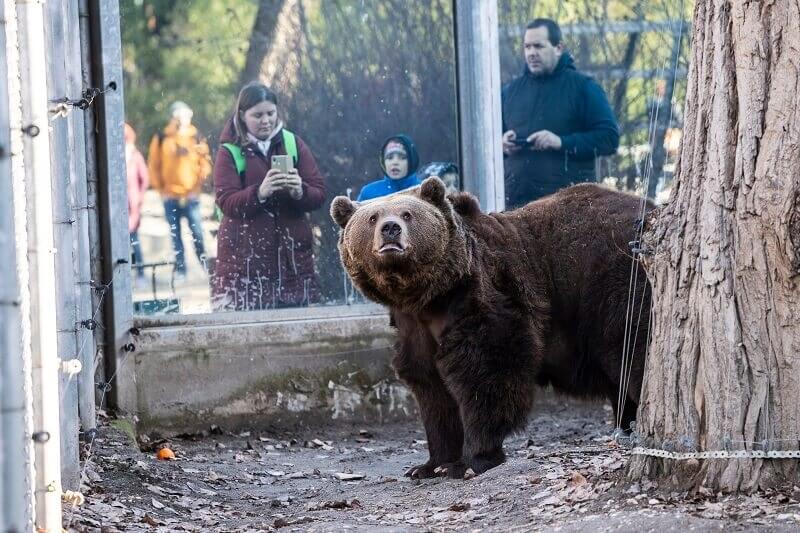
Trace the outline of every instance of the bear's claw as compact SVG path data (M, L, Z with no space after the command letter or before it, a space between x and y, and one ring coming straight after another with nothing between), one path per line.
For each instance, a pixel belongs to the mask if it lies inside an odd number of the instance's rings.
M425 463L423 464L414 466L408 469L405 473L405 477L409 477L412 479L423 479L436 477L435 468L431 463Z
M434 471L435 474L443 477L448 477L452 479L462 479L466 480L471 479L478 474L473 469L461 462L455 462L453 463L446 463L435 468Z

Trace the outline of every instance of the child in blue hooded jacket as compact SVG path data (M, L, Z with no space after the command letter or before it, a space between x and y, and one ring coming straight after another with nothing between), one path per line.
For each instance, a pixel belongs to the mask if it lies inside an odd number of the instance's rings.
M380 179L369 183L363 186L356 201L365 201L391 194L420 184L421 182L416 173L419 163L419 157L414 143L407 135L399 134L388 138L381 147L380 161L384 176Z

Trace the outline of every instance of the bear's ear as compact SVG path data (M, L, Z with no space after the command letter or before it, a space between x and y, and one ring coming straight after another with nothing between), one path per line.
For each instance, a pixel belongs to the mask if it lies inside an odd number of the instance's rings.
M337 196L333 201L330 208L330 214L334 221L342 228L346 226L350 219L357 209L356 205L347 197L343 196Z
M444 184L437 176L431 176L423 181L420 187L420 198L440 208L444 208L447 201L445 197L446 189Z

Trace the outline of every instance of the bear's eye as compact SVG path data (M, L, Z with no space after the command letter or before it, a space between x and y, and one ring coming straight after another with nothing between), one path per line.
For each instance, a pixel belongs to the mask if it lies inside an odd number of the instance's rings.
M402 215L403 220L408 221L412 220L410 219L412 218L410 213L408 212L404 212Z
M374 224L373 225L377 222L377 216L373 214L369 219L370 224Z

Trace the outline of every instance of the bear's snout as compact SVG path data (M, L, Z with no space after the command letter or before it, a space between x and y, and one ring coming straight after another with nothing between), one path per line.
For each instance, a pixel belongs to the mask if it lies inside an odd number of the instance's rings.
M401 254L406 251L407 243L407 238L405 225L401 218L393 216L386 216L377 222L375 234L375 250L380 255L387 255Z
M397 222L393 221L387 221L382 225L381 229L381 233L385 240L396 240L400 236L402 232L402 228Z

